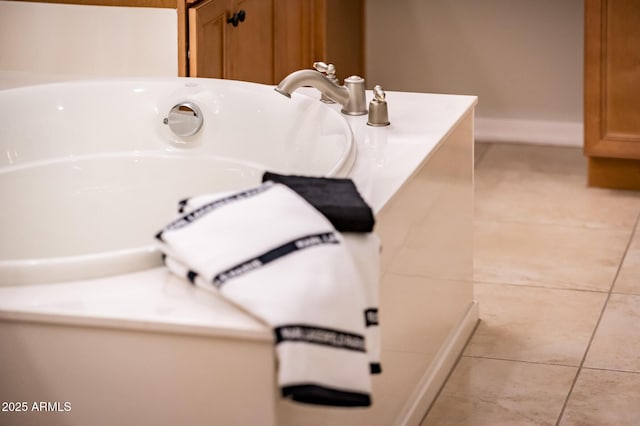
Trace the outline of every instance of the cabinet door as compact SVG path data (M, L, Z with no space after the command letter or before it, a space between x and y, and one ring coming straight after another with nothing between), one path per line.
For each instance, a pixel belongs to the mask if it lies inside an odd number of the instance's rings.
M226 34L227 18L227 12L229 4L229 0L208 0L189 8L189 75L195 77L224 78L226 74L225 70L228 66L225 56L226 46L228 42Z
M233 0L230 15L244 10L245 20L236 27L228 25L229 42L229 49L226 55L228 62L227 73L225 78L269 84L274 84L274 71L273 14L273 0Z
M588 156L634 159L640 159L640 0L586 0L585 5L585 15L586 19L585 38L585 151Z
M270 84L274 83L273 76L273 0L206 0L189 8L189 75L195 77L224 78ZM242 11L245 19L235 26L227 20Z
M298 69L310 68L315 61L322 61L332 63L337 66L337 74L340 79L353 75L364 76L364 0L274 0L274 43L275 49L274 58L275 79L277 83L288 74Z
M314 18L320 19L319 14L314 14L314 0L274 0L274 73L275 81L279 82L290 73L297 70L311 67L314 61L327 60L323 56L315 54L316 27Z

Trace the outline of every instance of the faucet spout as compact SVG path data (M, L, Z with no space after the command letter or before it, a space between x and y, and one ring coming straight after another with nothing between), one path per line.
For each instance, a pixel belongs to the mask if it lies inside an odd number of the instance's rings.
M285 77L278 85L275 89L278 93L288 97L297 89L304 86L312 86L328 97L342 105L342 113L350 115L362 115L367 113L365 96L364 79L355 76L345 79L345 86L340 86L334 83L322 74L313 70L300 70L292 73Z
M313 70L299 70L290 74L281 81L275 89L278 92L288 97L297 89L304 86L312 86L338 103L343 104L347 102L349 97L348 90L344 87L336 85L320 73Z

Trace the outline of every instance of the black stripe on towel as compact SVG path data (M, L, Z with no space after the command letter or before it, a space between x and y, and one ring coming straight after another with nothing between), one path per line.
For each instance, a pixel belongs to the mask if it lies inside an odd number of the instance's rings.
M180 214L184 213L185 208L190 199L188 198L184 199L183 199L178 202L178 213Z
M340 244L334 232L326 232L328 233L311 234L284 244L269 251L257 257L245 261L217 274L213 279L213 284L219 288L230 279L234 278L256 269L266 264L296 251L324 244Z
M341 390L313 384L298 384L300 385L286 386L282 387L282 396L297 402L319 405L330 406L353 407L367 407L371 405L371 396L365 393Z
M269 189L274 186L274 182L266 182L260 186L222 198L206 204L179 218L168 225L162 230L155 235L157 239L162 241L162 233L166 231L179 229L184 227L197 220L210 212L230 203L252 197L261 193Z
M376 308L369 308L364 311L365 319L365 325L366 327L379 325L378 320L378 309Z
M195 279L196 279L198 275L195 271L191 270L190 269L187 273L187 278L190 283L194 285L195 285Z
M292 324L274 328L276 340L276 344L287 342L299 342L329 346L335 348L364 352L366 350L364 337L361 335L345 332L339 330L305 325Z

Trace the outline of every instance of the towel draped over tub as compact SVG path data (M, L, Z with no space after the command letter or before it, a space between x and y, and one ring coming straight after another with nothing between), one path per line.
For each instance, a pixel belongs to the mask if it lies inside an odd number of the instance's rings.
M231 302L263 321L273 329L278 365L277 381L283 396L299 402L333 406L370 406L371 385L370 374L380 372L379 356L380 352L377 317L378 288L379 240L373 232L373 216L368 216L364 203L354 186L350 193L361 201L347 201L344 209L330 208L333 213L326 216L310 202L327 203L316 189L309 201L285 184L273 182L283 177L271 174L264 177L269 180L249 190L233 193L201 195L179 202L179 216L156 234L167 267L174 273L202 288L219 293ZM341 222L354 224L366 232L342 233L333 224ZM327 183L325 194L331 194L331 184L344 190L352 181L324 179ZM353 219L347 203L357 207L368 224ZM303 194L304 178L293 177ZM336 222L334 214L350 216Z

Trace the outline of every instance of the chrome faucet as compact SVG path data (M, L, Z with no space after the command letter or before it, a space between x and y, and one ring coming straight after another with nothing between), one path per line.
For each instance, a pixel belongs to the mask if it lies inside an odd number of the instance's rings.
M365 90L365 80L358 76L353 76L349 77L344 80L344 86L338 85L321 73L315 70L308 69L293 72L284 78L275 89L279 93L288 97L297 89L304 86L311 86L320 91L322 95L327 97L342 105L341 113L349 115L362 115L367 114Z

